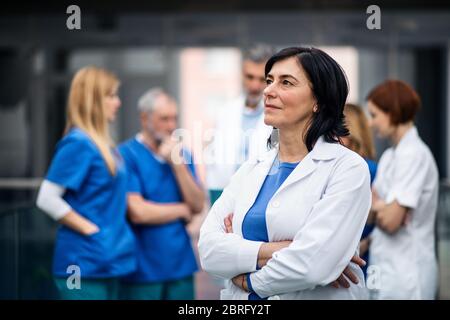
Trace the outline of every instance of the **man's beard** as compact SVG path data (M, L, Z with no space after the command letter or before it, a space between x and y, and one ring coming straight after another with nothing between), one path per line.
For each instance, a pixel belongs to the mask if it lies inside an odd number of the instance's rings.
M147 127L147 131L148 131L155 141L156 145L158 146L171 134L165 134L156 132L149 124Z
M246 105L249 106L256 106L260 101L262 97L262 95L251 94L247 94L246 99Z

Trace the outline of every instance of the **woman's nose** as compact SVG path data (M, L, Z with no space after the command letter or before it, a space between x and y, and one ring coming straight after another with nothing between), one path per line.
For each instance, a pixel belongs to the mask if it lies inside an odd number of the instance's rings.
M268 84L270 85L267 85L265 89L264 88L263 93L264 97L269 97L267 96L273 97L275 94L274 87L273 89L273 84Z

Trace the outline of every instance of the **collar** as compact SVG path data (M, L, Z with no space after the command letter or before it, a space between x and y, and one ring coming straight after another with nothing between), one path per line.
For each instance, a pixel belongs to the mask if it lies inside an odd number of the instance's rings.
M135 137L135 140L142 145L145 149L149 151L152 156L160 163L163 164L167 162L161 157L157 154L152 151L147 145L144 141L142 133L137 133Z
M418 132L416 127L414 126L412 126L404 135L401 139L397 145L394 149L397 151L402 149L411 143L412 143L418 139Z
M341 145L337 143L329 143L325 141L322 135L317 141L312 150L307 154L305 158L309 157L314 160L330 160L336 158L339 154L341 149ZM278 152L278 145L273 148L268 152L262 156L257 159L258 162L273 161L275 157Z

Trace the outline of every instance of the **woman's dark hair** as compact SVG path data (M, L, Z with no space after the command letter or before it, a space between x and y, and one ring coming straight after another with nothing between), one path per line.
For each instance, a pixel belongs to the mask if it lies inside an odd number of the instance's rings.
M307 77L311 84L311 90L317 102L318 111L314 113L304 139L308 151L311 151L318 138L323 135L326 142L333 143L340 143L339 138L350 134L344 124L344 116L343 112L348 93L348 86L346 76L343 70L337 62L322 50L315 48L291 47L283 49L271 57L267 62L265 66L265 72L266 78L275 63L292 57L296 57L298 62L305 72ZM272 138L268 138L268 144L269 148L273 146Z

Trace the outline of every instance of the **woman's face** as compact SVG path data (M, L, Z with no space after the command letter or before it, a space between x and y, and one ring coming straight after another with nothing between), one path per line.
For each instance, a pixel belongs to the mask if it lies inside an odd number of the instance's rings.
M267 86L263 93L264 97L265 107L264 112L265 116L264 121L266 124L280 129L298 126L303 123L307 123L312 116L314 106L316 102L308 79L303 69L297 61L297 57L291 57L275 63L266 78Z
M116 116L118 110L121 105L121 101L118 95L118 87L116 87L110 94L106 95L105 100L104 98L105 107L105 111L106 117L108 122L111 122L115 120Z
M369 123L370 127L374 129L378 137L383 138L389 138L394 134L395 130L395 126L391 125L389 114L383 111L375 104L370 100L368 102L368 108L370 116Z

